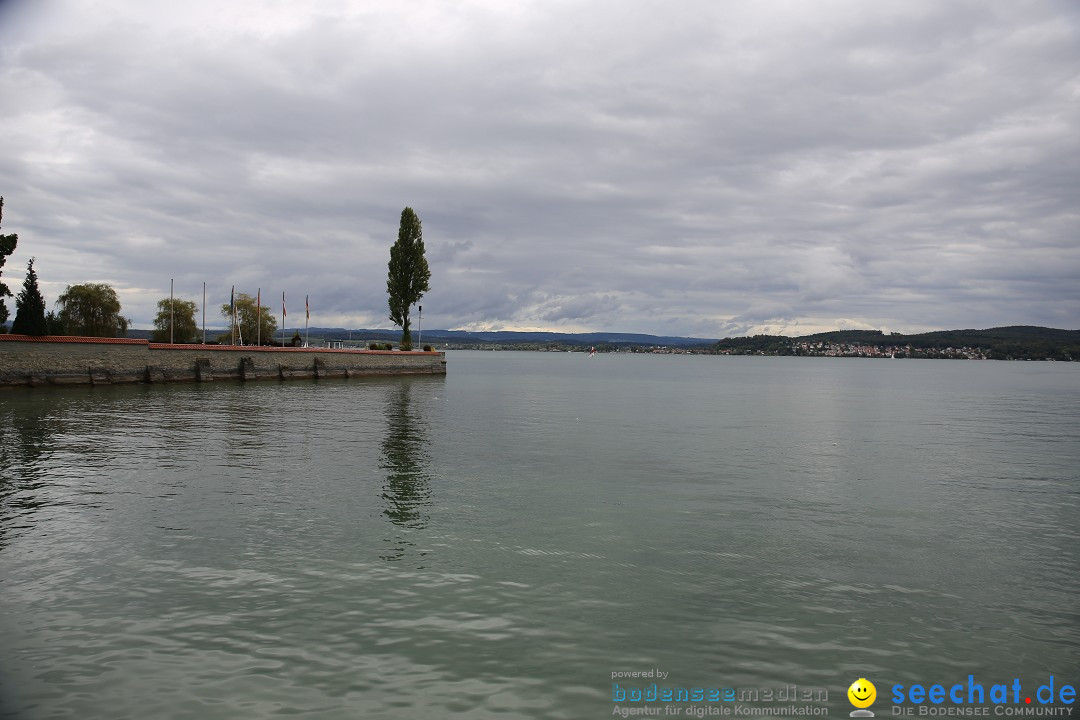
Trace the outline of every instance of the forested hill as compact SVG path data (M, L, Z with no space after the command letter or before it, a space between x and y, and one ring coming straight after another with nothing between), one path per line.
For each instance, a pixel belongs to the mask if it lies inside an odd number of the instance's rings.
M947 357L987 357L995 359L1031 359L1080 360L1080 330L1068 330L1031 326L1009 326L979 330L974 329L939 331L909 335L869 330L832 331L793 338L780 336L760 336L722 339L716 345L717 351L733 354L770 354L793 355L816 354L869 354L859 348L877 348L881 354L902 356Z
M885 334L875 330L853 330L825 332L800 337L800 340L867 343L879 343L886 339L892 345L898 340L926 347L970 346L980 344L988 345L1005 341L1038 341L1064 344L1080 342L1080 330L1066 330L1032 326L1009 326L979 330L973 329L938 331L906 335L898 333Z

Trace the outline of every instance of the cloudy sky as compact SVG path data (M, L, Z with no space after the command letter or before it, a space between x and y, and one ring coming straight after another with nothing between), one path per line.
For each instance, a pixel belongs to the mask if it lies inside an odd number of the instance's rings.
M411 205L421 217L432 277L422 324L429 328L599 330L719 337L756 332L799 334L838 327L908 331L1027 324L1080 328L1080 3L1075 0L329 0L192 0L174 4L127 0L0 0L0 192L5 198L3 230L21 235L3 277L16 290L32 255L49 305L69 283L111 282L136 327L147 327L174 277L178 294L200 302L205 280L211 309L228 299L229 288L289 299L290 319L301 317L304 294L312 297L313 325L387 328L386 265L402 208Z

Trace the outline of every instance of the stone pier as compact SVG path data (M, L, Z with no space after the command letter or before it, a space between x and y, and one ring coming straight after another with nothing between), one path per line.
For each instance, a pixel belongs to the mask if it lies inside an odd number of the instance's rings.
M252 346L188 345L150 343L146 340L57 336L35 337L16 335L0 335L0 387L59 385L102 385L122 383L142 383L250 381L323 378L343 378L375 375L446 374L446 358L443 352L412 352Z

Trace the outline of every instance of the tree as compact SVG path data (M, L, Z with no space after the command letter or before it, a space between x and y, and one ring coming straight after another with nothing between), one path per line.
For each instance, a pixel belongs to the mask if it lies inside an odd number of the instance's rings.
M430 270L426 259L422 233L421 221L411 208L405 207L401 215L397 242L391 247L388 268L387 288L391 321L402 327L401 346L403 350L411 350L410 316L411 306L419 301L429 288Z
M55 311L50 311L45 315L46 335L54 336L63 335L65 331L64 324Z
M0 234L0 275L2 275L2 269L6 261L7 257L13 253L17 244L18 238L17 234ZM9 316L9 312L3 298L12 296L11 290L2 282L0 282L0 329L4 326ZM0 222L2 222L3 198L4 197L0 196Z
M152 342L160 342L191 343L198 342L201 337L200 332L196 319L197 306L194 301L169 298L163 298L157 302L157 315L154 320L154 329L151 336Z
M239 332L236 341L241 344L254 345L260 340L264 344L273 344L273 335L277 328L276 320L268 307L263 306L260 313L255 298L245 293L238 293L235 297L236 312ZM227 320L231 327L233 323L233 312L230 304L222 304L221 309L222 316ZM223 341L231 341L232 337L232 330L220 338Z
M45 313L45 301L39 290L37 276L33 266L35 260L31 258L28 262L27 271L22 290L16 298L16 314L12 327L12 332L32 336L43 336L48 334Z
M120 315L121 306L115 290L109 285L102 283L87 283L67 287L57 300L59 308L58 316L63 325L66 334L99 337L125 337L130 320Z

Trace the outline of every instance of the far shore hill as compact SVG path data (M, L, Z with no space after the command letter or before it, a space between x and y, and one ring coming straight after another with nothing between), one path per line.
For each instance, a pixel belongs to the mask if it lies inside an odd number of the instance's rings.
M423 329L419 342L440 349L521 350L544 351L583 351L593 347L598 352L646 352L650 353L905 358L991 359L1080 361L1080 330L1067 330L1033 326L1011 326L978 330L972 329L939 331L915 334L885 333L873 330L841 330L795 337L767 335L718 339L609 332L582 333L528 332L505 331L480 332ZM401 334L397 329L356 329L313 327L306 330L310 343L322 345L327 340L343 341L346 347L366 347L372 342L397 344ZM149 338L150 330L129 330L128 337ZM227 330L207 328L207 338L217 338ZM290 338L297 332L304 336L304 328L286 328L285 335Z

